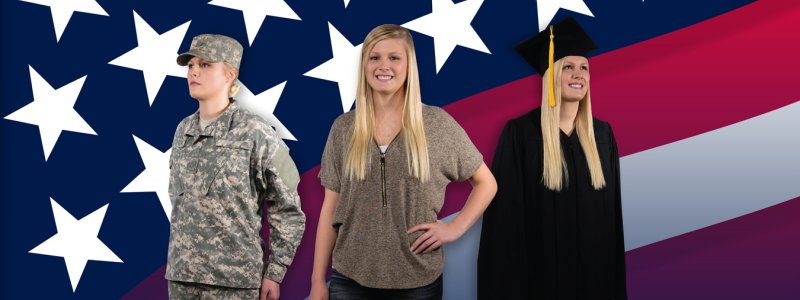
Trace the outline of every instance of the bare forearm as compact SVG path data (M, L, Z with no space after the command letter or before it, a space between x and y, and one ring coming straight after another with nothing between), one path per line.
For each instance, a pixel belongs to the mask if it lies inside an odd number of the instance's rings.
M319 223L317 227L317 234L315 244L315 248L314 261L312 275L312 282L324 283L326 280L326 275L335 242L337 235L332 226L334 213L339 199L338 193L326 189L324 202L320 214Z
M497 190L497 183L486 165L483 163L470 180L473 186L473 189L460 213L454 219L451 224L463 232L473 225L486 209L494 197Z

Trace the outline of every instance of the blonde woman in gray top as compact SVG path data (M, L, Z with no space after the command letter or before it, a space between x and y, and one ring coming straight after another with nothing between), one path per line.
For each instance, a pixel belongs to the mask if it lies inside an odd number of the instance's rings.
M362 48L355 110L338 117L332 126L322 158L320 176L325 192L317 233L310 299L442 299L442 274L444 259L441 246L457 239L472 225L488 206L496 191L496 183L480 154L456 121L440 108L422 104L414 46L410 33L399 25L381 25L372 30L366 37ZM463 209L452 222L446 224L436 219L443 204L446 185L450 182L469 180L474 188ZM332 257L333 269L330 286L326 286L326 273Z

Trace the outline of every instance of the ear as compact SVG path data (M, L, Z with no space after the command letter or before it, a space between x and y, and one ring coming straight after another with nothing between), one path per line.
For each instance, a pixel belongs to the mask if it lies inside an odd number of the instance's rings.
M238 73L239 72L235 69L231 67L228 67L226 71L226 78L228 82L233 82L236 77Z

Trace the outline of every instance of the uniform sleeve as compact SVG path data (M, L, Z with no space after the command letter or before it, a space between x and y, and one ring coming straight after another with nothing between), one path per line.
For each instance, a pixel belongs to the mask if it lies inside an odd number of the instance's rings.
M268 128L265 141L258 146L259 156L258 169L263 171L260 184L264 189L268 209L267 218L270 225L269 240L270 255L265 266L263 277L279 283L282 281L288 267L292 262L297 248L301 240L305 227L305 216L300 207L300 200L297 190L299 179L298 171L289 153L289 149L271 128Z
M440 110L444 118L444 135L436 135L447 148L445 158L449 161L441 166L444 174L450 181L459 182L469 179L476 172L483 162L483 157L464 130L452 117L443 110Z
M615 208L616 237L617 243L615 251L616 259L616 263L614 267L615 275L615 295L614 299L627 299L626 276L625 251L624 240L624 230L622 218L621 188L620 177L620 164L617 144L612 130L609 124L609 131L612 150L611 173L615 184L610 188L614 188L615 200Z
M483 215L478 260L478 299L528 299L527 291L529 270L526 270L529 252L526 241L525 217L523 173L521 168L523 164L522 153L513 124L509 123L503 128L495 153L491 170L497 182L498 188L496 195Z
M337 121L332 126L322 155L320 171L318 176L319 176L321 183L324 187L336 192L339 193L341 185L340 176L341 165L339 149L337 141L339 140L336 128L337 128Z

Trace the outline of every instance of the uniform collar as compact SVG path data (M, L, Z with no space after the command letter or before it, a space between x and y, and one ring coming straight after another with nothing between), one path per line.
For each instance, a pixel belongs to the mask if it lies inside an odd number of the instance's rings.
M201 135L205 136L222 137L229 131L232 121L232 115L239 109L237 102L232 102L218 118L206 127L204 131L201 132L199 123L200 119L199 114L199 110L192 115L192 119L189 126L185 132L185 135L196 137Z

